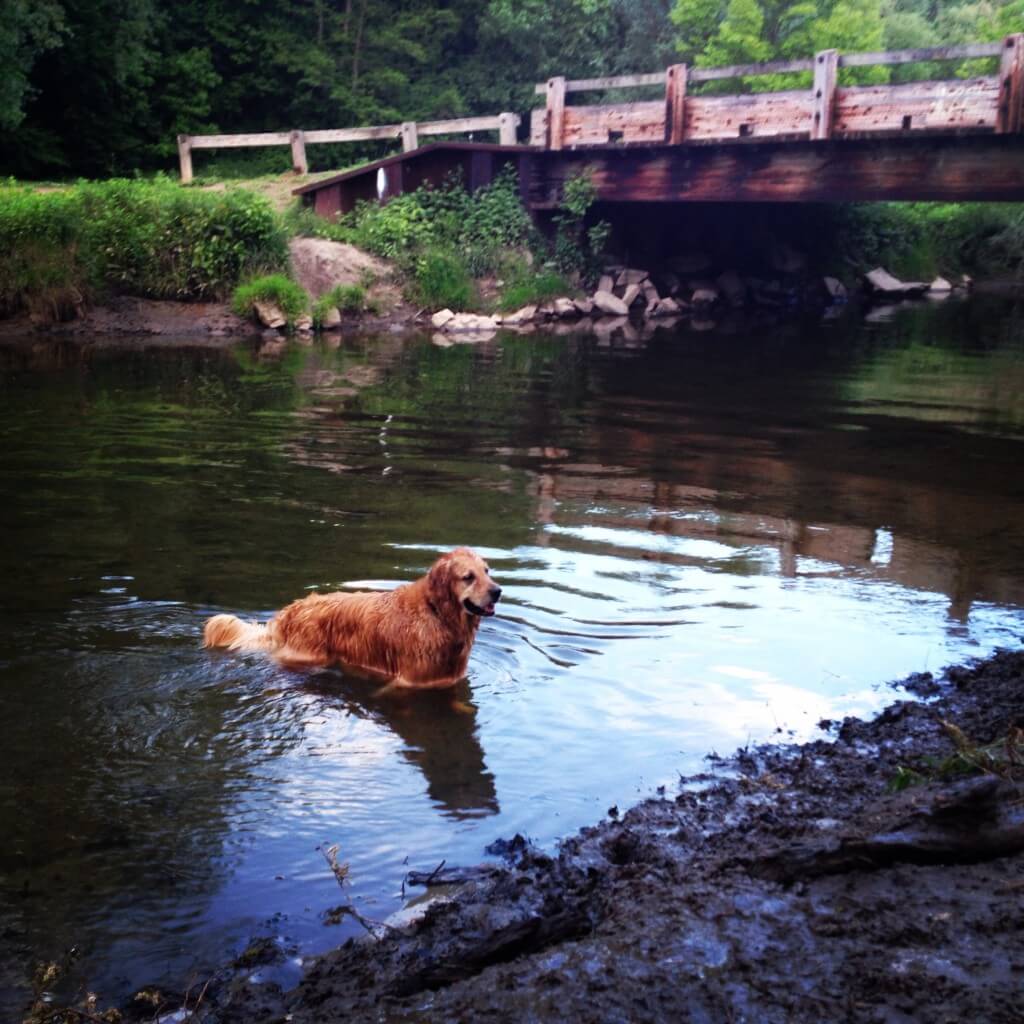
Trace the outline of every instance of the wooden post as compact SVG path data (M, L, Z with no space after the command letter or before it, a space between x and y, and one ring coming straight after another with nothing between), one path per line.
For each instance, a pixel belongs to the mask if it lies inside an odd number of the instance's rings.
M1024 32L1005 36L999 72L999 94L995 132L1001 134L1024 132Z
M308 172L308 166L305 149L305 137L303 131L299 130L294 130L290 132L290 142L292 158L292 168L294 173L305 176Z
M191 136L182 134L177 137L178 148L180 167L181 183L186 184L191 183L193 179Z
M818 52L815 56L813 90L813 117L810 135L811 139L821 140L830 138L833 120L838 66L838 51L834 49Z
M403 148L403 152L409 152L418 148L418 131L416 122L403 122L400 128Z
M518 116L513 113L506 112L499 115L499 141L501 145L506 145L511 146L516 145L517 139Z
M546 139L547 148L553 150L561 150L563 146L566 81L565 77L555 77L550 79L547 84L546 115L547 124Z
M685 135L685 102L687 86L688 70L686 63L669 66L666 72L666 85L665 140L670 145L678 145L683 143Z

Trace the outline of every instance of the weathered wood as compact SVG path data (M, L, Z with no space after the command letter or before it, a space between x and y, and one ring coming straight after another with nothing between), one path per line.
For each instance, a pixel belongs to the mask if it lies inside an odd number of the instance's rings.
M895 65L933 61L973 59L1000 56L1003 46L999 43L981 43L956 46L911 49L896 51L872 52L840 55L839 66L844 67L879 65Z
M763 139L781 136L808 137L813 114L812 93L807 90L719 97L692 96L687 99L686 141L728 141L740 139Z
M306 143L334 143L395 140L399 138L401 125L384 125L382 126L369 126L360 128L311 130L305 132Z
M481 131L500 131L503 117L513 116L518 124L518 115L501 114L496 116L489 116L469 117L426 122L419 122L417 126L419 135L459 134Z
M193 179L192 148L192 141L190 136L182 134L177 137L180 168L180 175L182 184L187 184L191 183Z
M810 135L812 139L828 139L831 134L834 115L838 62L838 51L834 49L818 52L815 58L813 89L814 94L813 105L813 117Z
M686 96L688 69L686 63L669 66L666 72L666 91L664 123L665 127L664 138L669 145L679 145L684 141L685 135Z
M540 210L558 204L566 180L586 169L601 201L640 202L722 201L751 202L918 200L953 201L983 200L1024 201L1024 135L985 134L958 137L906 136L882 139L834 139L821 141L771 141L740 145L650 147L610 150L593 149L536 154L530 196L532 206Z
M565 84L566 92L590 91L643 86L653 86L662 85L665 80L665 72L655 72L657 73L602 77L578 80L568 80ZM548 83L538 83L534 90L536 95L547 95Z
M499 141L501 145L515 145L517 141L517 130L521 120L519 116L510 112L506 112L499 115Z
M995 125L998 89L998 81L994 76L976 79L935 82L918 82L894 86L868 86L837 89L833 135L844 135L868 132L902 132L977 129L993 129Z
M548 81L546 102L547 118L546 144L548 149L557 150L562 149L565 124L565 109L566 81L564 77L554 77Z
M995 131L1000 134L1015 133L1024 131L1024 34L1018 33L1006 37L1003 42L999 76L999 91Z
M304 133L300 130L295 130L290 133L290 142L292 158L292 166L294 173L304 175L308 173L308 165L306 157Z
M810 59L801 59L788 61L778 61L759 64L738 65L715 68L695 68L691 70L689 77L692 82L699 82L719 80L756 75L805 72L813 70L814 62Z
M665 105L661 102L651 102L611 105L566 107L563 111L563 127L559 146L604 145L617 142L626 143L662 143L665 138Z
M402 147L404 152L410 152L419 147L418 139L417 126L415 122L406 122L401 125L400 133L402 141Z
M283 146L290 145L291 137L290 132L274 132L270 133L257 133L222 135L200 135L190 136L192 149L204 149L235 148L269 146Z

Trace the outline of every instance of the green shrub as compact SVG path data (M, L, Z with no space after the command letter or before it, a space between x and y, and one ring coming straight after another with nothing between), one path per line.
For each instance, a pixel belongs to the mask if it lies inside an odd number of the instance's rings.
M277 306L284 315L290 325L309 309L309 298L304 289L289 278L283 274L272 274L253 279L237 287L232 296L232 308L238 316L245 317L252 315L256 302L270 302Z
M538 305L558 297L566 295L573 290L568 281L560 274L551 270L542 270L537 272L531 271L517 275L506 287L499 302L499 308L503 311L515 311L527 305Z
M476 290L468 269L458 254L452 251L437 248L428 250L418 257L415 263L413 283L410 296L418 303L428 308L449 308L456 311L470 308L476 302Z
M312 314L315 325L319 326L324 322L330 309L335 308L343 312L360 312L367 306L365 289L357 284L339 285L319 298L314 304Z

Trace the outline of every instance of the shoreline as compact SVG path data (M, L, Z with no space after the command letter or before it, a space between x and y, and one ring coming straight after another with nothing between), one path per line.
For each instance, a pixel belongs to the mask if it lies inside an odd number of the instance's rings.
M551 855L518 836L487 851L506 861L414 875L415 882L439 887L440 897L397 918L306 962L300 982L289 991L261 979L261 970L286 958L274 937L263 936L207 983L200 1002L150 989L122 1010L124 1022L153 1020L155 1001L202 1024L311 1024L315 1021L586 1020L616 1021L755 1020L760 1022L985 1020L991 1024L1016 1023L1024 959L1018 940L1024 916L1024 648L948 669L936 677L920 672L894 685L906 693L872 719L818 723L829 737L802 744L750 746L724 758L709 755L710 770L681 780L677 795L662 792L564 839Z

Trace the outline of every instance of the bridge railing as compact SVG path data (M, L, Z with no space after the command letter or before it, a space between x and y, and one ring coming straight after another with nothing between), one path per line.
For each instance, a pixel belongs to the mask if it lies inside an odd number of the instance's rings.
M823 51L808 59L714 68L693 68L680 63L658 73L575 80L556 77L535 86L535 92L546 97L545 108L532 111L530 143L553 150L624 143L671 145L753 139L820 139L913 133L1012 133L1024 131L1024 32L1005 37L1001 42L884 52L840 54L836 49ZM999 58L998 74L942 81L922 81L890 85L839 86L838 71L842 68L976 59ZM723 95L687 95L689 84L759 75L813 72L812 89ZM652 86L664 86L663 100L573 107L566 103L567 93Z
M520 118L517 114L505 112L498 115L355 128L237 134L201 135L179 135L177 139L182 184L193 181L192 151L199 149L211 149L278 146L291 146L293 171L300 174L308 173L306 144L360 142L386 140L401 140L404 152L418 148L420 136L429 136L497 131L501 145L515 145Z

